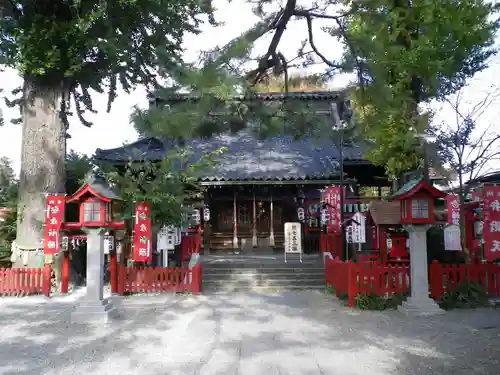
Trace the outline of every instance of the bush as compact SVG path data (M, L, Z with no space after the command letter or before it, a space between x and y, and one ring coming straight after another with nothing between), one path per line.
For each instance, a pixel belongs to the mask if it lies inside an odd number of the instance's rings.
M439 303L440 307L446 310L457 308L474 308L488 305L488 294L481 285L467 281L458 286L455 290L445 293Z
M372 294L373 295L359 294L355 297L355 304L356 308L363 310L375 310L380 311L390 309L396 309L407 297L407 293L400 293L396 294L392 294L383 296Z

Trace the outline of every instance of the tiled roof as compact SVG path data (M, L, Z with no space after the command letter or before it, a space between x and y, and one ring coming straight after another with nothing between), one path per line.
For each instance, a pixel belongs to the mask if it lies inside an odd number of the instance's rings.
M400 201L374 201L370 203L369 211L372 218L376 225L396 225L400 224Z
M115 200L122 200L109 186L103 177L92 173L89 173L86 177L85 183L89 185L94 191L103 196L110 199Z
M407 182L399 189L393 194L392 198L394 198L405 194L409 192L414 188L420 183L421 183L423 179L422 175L421 177L415 178L412 179Z
M220 135L209 140L203 139L190 140L186 145L191 147L194 153L193 160L198 160L202 153L214 151L224 146L229 150L219 157L215 169L200 179L204 181L243 180L284 180L307 179L326 179L339 175L339 167L340 153L331 140L319 140L308 138L297 140L290 136L271 137L261 141L245 131L241 131L233 135ZM155 138L143 138L132 144L119 148L107 150L97 149L95 155L97 161L125 162L131 159L136 161L147 160L151 161L160 160L166 157L172 143ZM360 147L350 144L344 146L344 162L364 162L363 155Z

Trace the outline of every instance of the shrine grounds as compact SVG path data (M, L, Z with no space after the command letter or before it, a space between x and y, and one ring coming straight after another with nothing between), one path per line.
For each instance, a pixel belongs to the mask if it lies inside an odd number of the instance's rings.
M443 315L424 318L409 318L396 311L376 312L347 309L331 296L317 292L302 292L222 294L195 296L135 296L120 302L121 318L106 326L79 326L69 324L69 313L79 298L72 296L55 298L49 301L40 298L0 299L0 374L91 374L95 375L120 374L202 375L209 374L268 375L281 374L313 375L452 374L500 374L500 310L488 309L450 311Z

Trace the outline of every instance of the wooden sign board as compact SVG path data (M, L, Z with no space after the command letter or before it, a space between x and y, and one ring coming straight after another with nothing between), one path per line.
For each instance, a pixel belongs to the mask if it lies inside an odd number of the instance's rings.
M444 246L446 251L462 251L461 241L460 230L459 226L453 224L448 226L444 229Z
M297 254L300 256L300 260L302 263L302 251L303 253L302 244L302 230L300 222L286 222L284 228L284 234L285 262L287 261L287 254Z

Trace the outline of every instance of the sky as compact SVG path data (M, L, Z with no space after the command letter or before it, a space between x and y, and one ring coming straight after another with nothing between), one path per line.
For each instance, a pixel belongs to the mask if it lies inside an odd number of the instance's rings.
M120 91L110 112L106 112L107 97L95 93L92 97L95 108L99 113L86 116L94 125L89 128L83 127L77 118L70 118L70 131L71 137L68 141L68 148L91 156L97 148L105 149L117 147L136 140L138 136L129 120L129 116L135 104L143 108L147 107L146 90L140 87L129 94ZM234 0L229 3L223 0L216 0L216 19L225 25L216 28L203 26L203 32L197 36L189 35L185 41L185 58L192 61L196 59L200 51L225 44L252 26L257 19L251 15L251 7L243 0ZM18 117L18 109L8 109L1 100L0 107L4 113L5 124L0 130L0 156L6 156L12 160L15 171L19 174L21 147L21 126L11 124L9 120ZM473 101L479 95L484 95L484 91L500 77L500 59L495 59L490 68L476 76L469 88L465 92L465 97ZM300 45L300 41L307 35L307 28L304 20L289 25L281 41L280 50L284 55L293 57ZM342 51L342 46L320 30L329 20L323 22L315 22L314 27L315 42L319 49L330 59L338 58ZM22 81L16 72L11 69L0 73L0 86L7 93L21 85ZM493 121L500 108L497 103L493 108L489 108L478 128L480 129ZM332 84L332 88L346 86L353 77L343 75L337 78ZM262 38L256 46L254 54L260 54L265 51L270 38ZM451 118L449 109L443 108L438 115L438 121L447 121ZM308 72L313 72L323 67L308 69Z

